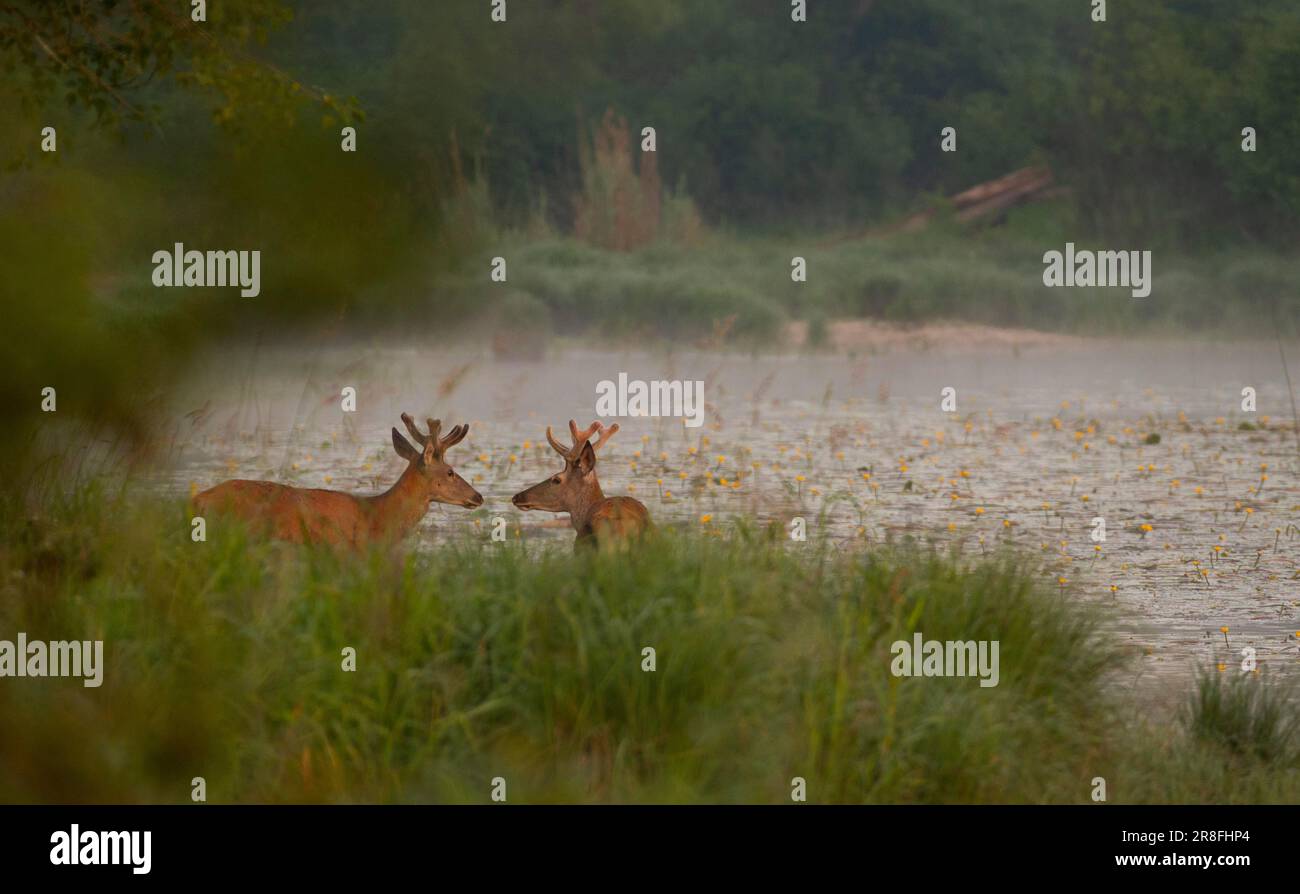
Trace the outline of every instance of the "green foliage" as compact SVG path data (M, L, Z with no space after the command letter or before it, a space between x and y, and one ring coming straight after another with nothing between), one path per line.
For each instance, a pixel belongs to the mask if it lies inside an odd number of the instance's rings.
M1192 247L1242 237L1286 245L1300 210L1300 125L1292 112L1300 76L1300 14L1288 0L1266 0L1244 5L1158 0L1123 10L1102 26L1067 4L1004 0L974 6L952 0L828 5L797 26L780 10L757 16L745 0L701 4L634 0L594 13L580 3L515 7L508 27L496 26L481 6L407 1L385 6L354 0L325 5L256 0L211 4L210 20L199 27L168 2L82 4L62 2L6 4L0 24L0 55L28 109L48 110L64 98L106 123L132 119L164 124L183 103L166 82L215 94L215 120L244 130L258 121L282 128L305 102L330 125L370 115L366 144L412 175L446 184L461 161L441 151L454 132L463 141L454 152L479 161L499 210L521 219L544 193L554 199L547 209L563 232L580 222L595 168L579 164L587 131L607 109L660 132L659 178L684 184L709 222L753 226L866 225L913 205L919 195L948 194L1032 162L1047 162L1072 189L1081 221L1092 235ZM938 132L948 125L958 129L958 152L941 153ZM1258 130L1259 152L1242 153L1240 128Z
M803 776L812 802L1085 802L1094 776L1106 776L1112 801L1295 801L1297 778L1278 773L1294 747L1274 705L1268 719L1242 720L1236 708L1200 713L1189 736L1157 719L1139 720L1105 685L1126 663L1100 632L1095 614L1033 584L1032 569L1006 556L969 566L926 552L843 554L814 546L795 552L741 529L707 538L670 531L632 553L578 555L457 539L444 528L430 552L356 558L249 541L240 530L209 521L207 543L192 543L185 509L113 500L83 491L34 520L6 510L0 552L0 630L46 639L104 639L104 686L91 691L73 679L32 679L0 687L0 709L14 735L0 737L0 799L5 801L184 802L192 776L203 775L213 801L486 801L491 776L507 777L511 802L788 802L791 777ZM889 672L892 643L920 631L926 639L999 640L1000 685L982 689L975 678L897 678ZM340 669L344 647L356 648L356 673ZM646 646L656 649L656 671L641 670Z
M1295 712L1291 694L1281 689L1262 686L1248 675L1201 672L1197 679L1196 688L1184 709L1184 721L1193 735L1208 745L1222 749L1236 758L1284 767L1294 767L1300 760L1300 721Z
M1075 186L1084 223L1105 237L1138 237L1189 247L1212 245L1247 234L1253 239L1281 245L1293 236L1300 203L1300 170L1295 152L1282 151L1300 137L1293 111L1300 67L1300 13L1291 2L1267 2L1228 8L1208 2L1155 2L1133 7L1096 30L1097 38L1083 54L1079 91L1063 109L1057 141L1060 166ZM1243 152L1241 129L1255 127L1260 139L1257 152Z
M387 140L415 159L459 132L467 157L481 158L497 204L509 217L522 215L541 191L555 199L550 210L562 231L571 231L585 176L579 163L582 137L610 106L637 131L652 123L660 134L659 175L665 183L684 183L709 223L768 228L868 226L914 205L920 195L947 195L1031 163L1047 162L1072 192L1086 235L1189 247L1245 239L1282 245L1295 234L1300 181L1294 101L1300 69L1300 15L1289 0L1236 4L1155 0L1116 12L1105 25L1090 22L1087 7L1024 0L822 4L803 25L791 23L784 7L757 14L746 0L695 3L631 0L594 11L579 3L511 8L511 26L496 27L480 7L409 2L382 10L357 0L320 7L300 5L301 28L286 31L274 48L287 66L355 86ZM1259 152L1242 153L1240 129L1248 124L1260 132ZM958 152L940 152L940 130L948 125L958 129Z
M720 330L751 343L774 340L786 321L864 316L907 324L941 318L1072 331L1127 333L1167 328L1237 335L1297 319L1300 272L1292 253L1300 204L1300 129L1293 108L1300 71L1300 15L1289 0L1226 6L1201 0L1152 0L1093 25L1081 9L1029 0L825 4L796 26L782 8L757 15L747 0L516 4L503 28L478 4L234 1L209 4L209 22L191 23L186 3L0 2L1 156L26 162L1 185L0 291L16 322L0 350L1 453L7 460L30 446L40 387L59 387L61 404L94 435L142 433L153 402L192 348L211 336L271 337L290 329L303 345L339 324L424 322L444 332L500 311L501 291L483 298L485 258L510 249L511 285L546 309L558 332L701 340ZM1030 162L1049 164L1069 192L976 230L939 218L925 233L854 239L874 224ZM1041 287L1041 252L1069 241L1156 250L1154 295L1137 301L1119 289L1080 295ZM255 301L150 286L148 257L178 240L206 248L258 248L265 256L263 293ZM585 151L601 116L610 109L634 138L615 154ZM815 271L804 285L788 281L792 243ZM358 153L340 153L338 126L362 121ZM659 153L642 159L635 137L647 123L657 127ZM37 136L45 124L58 126L59 153L41 153ZM1240 152L1240 127L1258 129L1259 152ZM939 152L940 129L958 128L958 152ZM590 251L567 240L574 234L627 255ZM830 227L846 239L824 245Z
M249 47L265 44L271 32L293 20L291 10L278 0L239 0L208 4L205 22L193 22L189 5L156 0L127 3L117 0L88 4L62 0L18 2L0 6L0 66L15 77L10 84L28 109L39 109L63 100L67 106L91 111L97 125L111 127L125 121L158 125L163 107L157 100L157 85L165 81L214 95L213 120L235 128L251 113L282 118L304 99L311 99L324 113L326 121L360 119L356 103L309 86L249 53Z
M1049 207L1011 212L1006 226L974 234L940 223L923 232L805 245L785 239L712 234L695 246L664 242L630 253L597 250L571 239L505 240L498 249L512 257L511 286L532 295L551 308L558 332L698 339L719 322L735 316L731 332L751 341L777 341L785 321L866 317L899 325L945 320L1100 335L1162 334L1176 331L1218 337L1260 336L1274 321L1300 318L1300 262L1255 247L1194 254L1166 252L1155 254L1151 295L1138 299L1127 288L1096 289L1085 297L1080 290L1047 288L1042 283L1044 241L1063 227ZM453 294L472 289L487 260L483 257L464 281L446 280L441 288ZM789 260L795 251L808 259L808 282L791 282ZM1057 217L1069 213L1057 204Z
M715 244L697 250L664 243L631 253L605 252L554 241L520 244L510 252L516 263L516 287L533 295L550 307L559 331L567 334L595 331L615 336L700 337L711 331L714 323L736 315L734 334L744 339L767 340L775 336L783 313L752 276L718 275L719 266L752 261L753 246L733 245L721 252Z
M89 441L102 436L131 449L145 439L162 395L195 348L217 337L279 337L287 325L306 345L346 314L356 325L378 316L421 315L409 299L438 269L452 266L452 248L437 241L437 217L423 211L429 201L374 158L339 152L337 138L303 127L245 141L246 153L199 151L172 156L153 146L130 150L131 161L102 139L84 138L82 145L101 154L95 169L75 163L35 166L9 174L5 187L11 202L0 214L0 293L11 328L0 344L0 405L8 424L0 436L0 455L8 465L27 459L37 421L65 423L61 436ZM234 289L155 288L151 283L153 253L179 242L196 249L254 249L262 252L261 295L243 300ZM47 417L40 409L41 388L56 388L59 414ZM24 466L5 486L23 485L31 468ZM99 175L106 166L117 173L112 178Z
M825 347L828 340L828 320L824 313L819 310L814 310L810 315L808 321L807 343L810 347L817 348Z

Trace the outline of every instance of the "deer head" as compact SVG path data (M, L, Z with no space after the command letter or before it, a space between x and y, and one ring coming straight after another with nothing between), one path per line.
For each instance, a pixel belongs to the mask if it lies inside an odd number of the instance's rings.
M441 420L427 419L428 435L420 434L410 415L404 413L400 416L412 438L422 447L419 451L400 435L396 427L392 429L393 444L397 454L409 462L408 474L415 475L422 486L429 502L438 502L472 508L482 505L483 500L480 494L444 461L445 450L463 440L468 431L468 424L455 426L445 437L440 437Z
M564 469L551 477L517 494L512 499L512 503L521 510L538 510L556 512L567 512L576 517L587 505L604 498L595 475L596 453L619 429L618 423L607 428L600 422L593 422L587 429L579 430L575 421L570 420L569 425L573 443L567 447L555 439L549 426L547 430L548 443L565 459ZM600 436L594 447L589 439L598 432Z

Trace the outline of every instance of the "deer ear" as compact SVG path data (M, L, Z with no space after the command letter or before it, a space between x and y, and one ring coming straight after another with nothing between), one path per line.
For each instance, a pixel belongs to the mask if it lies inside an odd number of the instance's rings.
M408 461L414 461L420 455L410 443L400 435L395 426L392 430L392 435L393 445L397 454Z
M578 468L582 475L586 475L591 473L596 463L596 456L593 448L589 441L584 443L582 450L577 463Z

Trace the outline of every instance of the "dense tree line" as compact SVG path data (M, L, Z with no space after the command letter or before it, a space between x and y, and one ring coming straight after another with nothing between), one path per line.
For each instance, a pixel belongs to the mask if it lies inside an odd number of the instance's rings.
M403 164L421 155L443 166L448 135L454 128L466 158L479 161L499 207L521 212L546 195L548 211L565 224L577 185L579 137L608 106L659 131L659 173L667 186L684 185L712 223L742 226L870 223L912 206L926 194L947 194L1032 162L1047 161L1072 190L1084 221L1100 232L1188 243L1225 237L1293 238L1300 204L1300 132L1300 8L1291 0L1160 0L1110 5L1106 22L1093 22L1090 2L1057 0L926 0L811 3L807 23L793 23L785 0L625 0L615 3L567 0L510 4L507 23L490 22L487 3L404 2L390 6L359 2L296 5L297 26L285 30L276 49L292 66L356 92L372 117L376 135ZM940 130L957 128L958 152L940 152ZM1243 153L1241 130L1248 125L1257 131L1258 151Z
M493 22L491 2L234 0L212 5L202 26L184 16L184 3L0 2L0 56L29 104L79 103L110 124L141 121L164 130L196 89L211 94L210 113L228 128L258 114L280 127L280 106L297 98L327 121L366 120L365 142L402 181L429 187L431 197L465 170L486 179L494 206L508 219L542 207L561 229L571 227L580 180L579 149L607 108L660 134L659 178L694 198L709 223L743 228L866 225L1030 163L1048 162L1071 191L1082 221L1093 232L1190 245L1211 239L1293 239L1300 205L1300 117L1300 8L1291 0L1156 0L1111 4L1103 23L1086 0L848 0L809 3L806 22L794 22L787 0L537 0L508 2L506 22ZM940 152L940 131L956 127L958 151ZM1258 151L1242 152L1242 127L1256 130Z

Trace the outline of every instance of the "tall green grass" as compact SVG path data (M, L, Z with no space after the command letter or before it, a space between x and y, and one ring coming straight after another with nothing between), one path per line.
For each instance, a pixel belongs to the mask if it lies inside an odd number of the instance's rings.
M509 256L512 289L532 297L552 313L561 332L699 339L715 322L735 316L731 331L740 341L762 343L778 339L785 321L866 318L906 325L945 320L1096 335L1199 334L1208 337L1266 337L1277 319L1286 335L1293 335L1291 321L1300 315L1300 260L1265 249L1234 248L1196 255L1137 244L1114 244L1091 239L1067 221L1064 207L1016 210L1005 227L971 230L940 220L924 231L829 241L826 235L740 236L716 230L686 245L663 241L629 252L608 251L567 238L506 237L492 252ZM1043 253L1063 249L1068 240L1081 249L1152 250L1152 294L1135 299L1128 288L1048 288L1043 285ZM476 272L463 284L448 279L441 288L454 305L462 292L483 296ZM791 281L791 261L797 255L807 261L807 282Z
M1282 691L1257 685L1247 676L1224 677L1206 673L1198 677L1195 690L1185 708L1185 719L1192 734L1200 741L1211 744L1247 761L1282 767L1295 766L1300 759L1300 716Z
M104 639L106 671L101 689L70 679L0 679L0 801L183 802L200 775L212 802L484 802L497 775L507 780L509 802L790 802L791 779L804 777L810 802L1088 802L1094 776L1105 777L1111 801L1295 801L1299 795L1293 732L1275 711L1259 711L1236 690L1222 692L1220 708L1194 710L1184 725L1144 719L1108 685L1126 665L1095 612L1038 587L1020 561L1008 555L969 566L931 552L842 553L828 546L790 549L739 528L722 537L669 532L629 553L597 554L493 544L442 529L432 549L350 557L248 540L240 529L210 522L207 543L193 543L184 507L110 499L85 491L36 520L6 507L0 562L0 639ZM982 689L975 678L894 678L889 644L916 631L927 639L999 640L1001 684ZM343 648L356 648L356 672L341 670ZM656 650L656 670L642 670L647 647Z

